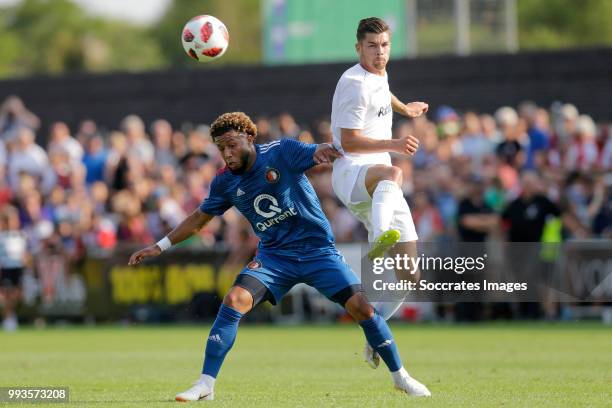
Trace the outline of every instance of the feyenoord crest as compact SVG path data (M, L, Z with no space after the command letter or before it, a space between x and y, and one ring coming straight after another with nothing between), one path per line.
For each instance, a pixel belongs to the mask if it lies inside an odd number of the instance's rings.
M280 178L280 174L277 170L273 168L269 168L266 172L265 175L266 181L270 183L276 183Z
M262 263L258 260L252 260L247 266L248 269L257 269L262 267Z

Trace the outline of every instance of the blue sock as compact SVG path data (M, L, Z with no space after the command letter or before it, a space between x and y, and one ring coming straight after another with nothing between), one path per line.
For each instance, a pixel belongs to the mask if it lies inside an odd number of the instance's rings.
M399 370L402 366L398 350L389 327L384 319L376 312L371 319L359 322L360 326L362 327L368 342L381 357L391 372Z
M225 357L233 345L235 341L237 333L239 321L243 315L239 312L228 306L222 304L219 310L215 321L211 329L207 343L205 352L205 356L202 373L210 376L216 378L219 372Z

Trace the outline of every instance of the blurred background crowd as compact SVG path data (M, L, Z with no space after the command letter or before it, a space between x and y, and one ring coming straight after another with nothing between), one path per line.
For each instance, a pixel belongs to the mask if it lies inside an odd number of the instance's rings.
M100 129L95 122L84 118L75 129L60 121L51 124L46 135L35 112L31 112L18 96L9 96L0 106L0 264L3 280L10 280L24 268L36 269L44 265L47 270L79 269L86 256L131 245L138 246L154 243L194 210L209 193L210 183L224 163L205 124L174 126L162 118L146 124L137 115L127 115L115 129ZM572 104L557 103L545 108L526 101L516 107L502 106L491 114L471 111L459 112L445 105L416 120L396 120L393 137L412 134L420 139L420 148L413 157L393 156L394 164L404 171L402 190L409 203L421 242L447 240L481 242L492 239L519 242L559 242L566 239L612 238L612 137L609 126L596 123ZM233 208L222 217L218 217L183 245L226 249L230 252L229 261L244 265L253 255L258 241L247 221ZM331 165L319 165L308 172L338 243L366 241L367 235L360 223L337 200L331 188ZM309 144L332 141L330 123L323 119L308 126L296 122L290 113L284 112L276 116L254 118L258 128L257 144L290 137Z

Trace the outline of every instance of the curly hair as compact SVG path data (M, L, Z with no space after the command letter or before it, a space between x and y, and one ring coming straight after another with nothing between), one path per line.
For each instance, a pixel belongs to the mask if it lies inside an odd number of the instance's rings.
M210 133L213 139L224 134L229 131L233 130L237 132L245 133L254 137L257 137L257 129L250 117L243 112L229 112L221 115L213 122L210 129Z
M379 34L384 32L389 31L390 27L385 21L377 17L371 17L360 20L356 34L357 41L360 41L364 39L367 33L372 33Z

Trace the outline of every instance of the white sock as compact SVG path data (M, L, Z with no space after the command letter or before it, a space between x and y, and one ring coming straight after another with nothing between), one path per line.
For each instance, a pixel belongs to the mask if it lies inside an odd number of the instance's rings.
M405 297L398 300L378 301L374 301L370 303L377 311L380 316L384 318L384 320L389 320L399 309L405 301ZM398 283L397 276L394 272L393 274L389 274L389 283Z
M403 377L407 376L410 377L408 373L403 366L398 370L393 372L391 372L391 374L395 383L399 383Z
M371 304L385 320L389 319L397 312L404 302L402 300L398 301L387 301L383 302L379 301L371 302Z
M201 383L205 383L211 390L214 389L216 378L209 376L211 375L201 374L199 381Z
M382 180L377 185L372 197L372 225L375 239L383 233L390 229L391 224L398 198L398 194L401 195L401 191L397 183L389 180Z

